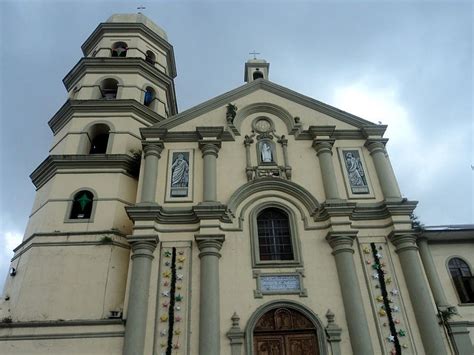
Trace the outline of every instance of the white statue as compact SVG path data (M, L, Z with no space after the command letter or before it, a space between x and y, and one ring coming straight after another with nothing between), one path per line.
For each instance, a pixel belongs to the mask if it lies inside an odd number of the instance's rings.
M271 148L269 144L265 142L264 141L261 145L261 158L262 162L273 162L272 152Z

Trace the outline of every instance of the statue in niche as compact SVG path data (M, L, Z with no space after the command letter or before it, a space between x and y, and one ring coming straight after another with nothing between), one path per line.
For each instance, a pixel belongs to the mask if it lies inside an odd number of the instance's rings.
M171 169L171 196L187 196L189 181L189 172L188 153L181 152L183 153L175 153L174 157L176 156L172 164Z
M366 179L362 164L358 155L358 151L346 151L344 154L345 164L347 169L349 180L353 193L368 193L368 188Z
M261 161L264 162L273 162L272 150L270 144L266 142L262 142L260 146Z

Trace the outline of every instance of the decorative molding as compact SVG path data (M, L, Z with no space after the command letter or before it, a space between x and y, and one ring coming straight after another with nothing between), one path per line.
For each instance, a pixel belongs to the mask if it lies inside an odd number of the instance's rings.
M115 332L89 332L67 333L41 334L11 335L4 336L0 336L0 341L10 341L33 340L39 340L62 339L79 339L102 338L107 338L118 337L123 338L125 333L124 331L117 331Z
M48 124L54 134L56 134L69 123L76 113L91 113L96 114L105 113L111 115L129 113L134 114L145 121L140 123L145 125L148 124L150 126L165 120L165 117L164 117L145 106L141 103L133 99L100 100L102 99L92 100L72 100L68 99L63 105L48 122Z
M191 108L176 115L159 124L160 127L171 128L175 127L194 118L202 115L236 100L258 90L265 90L281 97L292 101L296 103L330 116L336 119L349 124L357 128L377 126L373 123L316 100L264 79L259 79L243 85L237 88Z
M38 321L15 321L11 323L0 323L0 328L37 328L60 327L88 326L96 326L119 325L123 325L124 321L121 319L94 319L90 320L86 319L79 319L75 320L60 320Z
M45 184L60 170L67 169L79 169L74 173L78 174L82 172L80 169L87 169L104 171L104 169L119 169L124 173L135 178L138 176L139 163L131 156L124 154L93 154L89 155L50 155L31 173L30 177L37 190Z
M303 187L291 181L277 178L268 177L250 181L238 188L231 196L228 203L228 209L234 216L238 207L244 200L253 194L264 191L272 190L286 193L294 197L302 203L306 208L310 216L314 216L320 207L319 203L313 195Z

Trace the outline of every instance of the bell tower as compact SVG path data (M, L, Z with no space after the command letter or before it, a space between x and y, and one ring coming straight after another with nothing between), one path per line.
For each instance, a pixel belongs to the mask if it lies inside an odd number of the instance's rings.
M53 141L48 157L30 174L37 191L33 207L23 241L16 249L11 265L15 272L8 277L0 305L1 318L10 319L15 322L71 320L107 320L121 317L124 301L130 250L126 235L131 234L133 224L126 214L125 207L136 204L142 145L139 129L151 126L177 113L174 79L176 75L174 52L165 32L143 14L116 14L98 26L82 45L83 56L63 79L69 98L49 122L53 135ZM24 285L28 292L19 292Z
M258 79L263 79L268 80L269 76L269 68L270 64L265 61L267 60L254 58L249 60L245 63L244 81L248 83Z

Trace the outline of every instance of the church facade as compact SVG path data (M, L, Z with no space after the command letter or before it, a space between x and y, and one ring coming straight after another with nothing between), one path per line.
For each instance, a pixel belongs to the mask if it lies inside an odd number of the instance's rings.
M49 122L54 138L49 155L31 175L37 193L23 242L16 248L0 303L0 354L185 354L215 355L472 354L474 335L474 230L471 226L418 230L411 219L416 203L402 196L386 150L385 126L375 124L269 81L269 62L254 58L245 63L244 85L178 114L174 84L176 73L173 49L164 31L142 14L117 14L100 24L82 45L84 55L63 80L69 98Z

